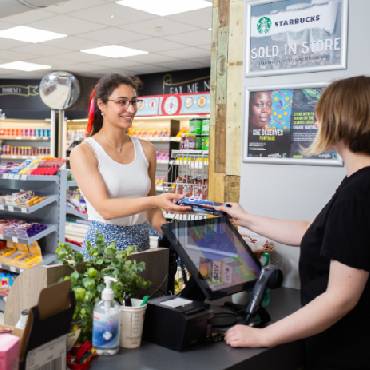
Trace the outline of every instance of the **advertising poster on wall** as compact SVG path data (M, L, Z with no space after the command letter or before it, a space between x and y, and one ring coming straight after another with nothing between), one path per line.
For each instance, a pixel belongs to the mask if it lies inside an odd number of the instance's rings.
M244 160L248 162L300 163L305 164L334 165L341 165L341 161L336 152L326 152L316 156L308 156L305 151L312 143L317 133L317 126L315 122L315 107L325 87L315 85L314 87L268 88L246 92L246 113L245 117L246 131L246 137L244 155Z
M347 0L282 0L265 3L249 3L247 7L246 32L247 39L246 52L246 75L265 75L339 69L346 68L346 49L348 5Z

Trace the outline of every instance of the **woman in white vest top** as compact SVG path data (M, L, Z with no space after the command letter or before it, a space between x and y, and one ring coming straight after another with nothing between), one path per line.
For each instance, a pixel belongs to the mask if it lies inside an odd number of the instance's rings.
M116 74L103 76L97 83L90 107L88 131L90 136L72 150L70 160L72 173L87 203L87 213L90 224L84 245L89 241L94 244L97 233L102 234L107 242L115 241L118 248L122 249L130 245L136 245L139 250L147 248L149 243L149 222L158 232L165 221L161 209L175 211L183 211L188 208L176 205L176 201L183 197L177 194L166 193L159 195L155 195L156 150L150 142L144 141L128 136L127 132L131 125L137 110L138 102L136 84L132 79Z

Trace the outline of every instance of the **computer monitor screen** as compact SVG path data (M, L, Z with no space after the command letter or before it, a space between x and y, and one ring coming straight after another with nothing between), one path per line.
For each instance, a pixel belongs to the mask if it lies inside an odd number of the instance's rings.
M240 291L254 284L260 274L261 266L247 244L242 238L235 227L231 224L228 218L224 217L219 217L206 220L188 221L176 221L162 226L164 233L206 296L208 299L214 299Z

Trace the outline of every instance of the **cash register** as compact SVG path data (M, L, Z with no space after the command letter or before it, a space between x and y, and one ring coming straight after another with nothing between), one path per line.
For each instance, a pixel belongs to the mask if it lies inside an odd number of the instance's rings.
M231 295L238 292L248 290L252 292L251 297L246 307L232 311L224 316L231 325L235 322L252 323L257 314L262 312L263 321L268 321L268 314L262 310L260 304L266 287L281 284L281 272L272 266L262 267L259 261L255 256L236 228L231 224L228 217L224 216L202 220L182 221L175 221L162 226L164 235L169 241L172 247L177 253L205 297L205 301L197 301L176 296L164 296L150 300L147 307L144 326L144 339L175 350L183 350L204 342L214 337L213 327L220 323L218 313L213 308L212 302ZM230 316L234 321L230 322Z

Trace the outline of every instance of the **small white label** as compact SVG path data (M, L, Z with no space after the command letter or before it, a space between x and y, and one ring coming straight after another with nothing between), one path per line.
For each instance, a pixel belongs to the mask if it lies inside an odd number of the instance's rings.
M0 210L4 210L4 205L2 204L0 204Z
M21 175L21 179L23 180L27 180L27 175Z
M14 207L10 205L8 206L7 207L9 212L14 212Z
M11 238L14 243L18 243L18 238L16 236L12 236L12 238Z
M23 213L27 213L27 208L21 208L21 212Z
M13 178L15 179L19 179L20 177L20 175L14 175Z

